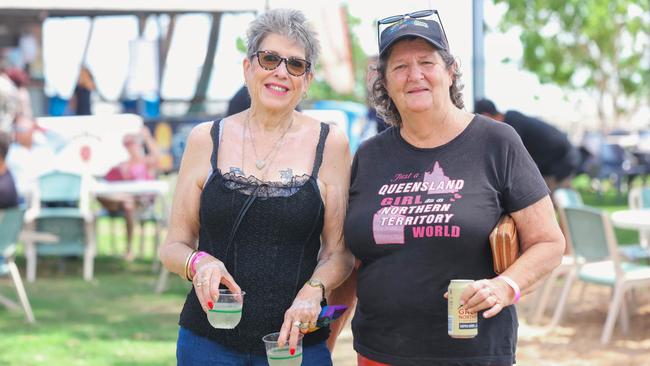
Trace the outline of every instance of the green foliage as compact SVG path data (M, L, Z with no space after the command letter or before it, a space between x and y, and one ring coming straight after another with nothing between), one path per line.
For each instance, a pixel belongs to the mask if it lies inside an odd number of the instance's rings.
M650 2L642 0L494 0L495 4L503 3L509 6L500 24L501 31L515 27L521 31L520 39L523 45L523 67L536 74L542 83L554 83L563 87L593 91L598 98L601 121L604 125L604 103L611 105L614 110L611 117L614 122L626 112L634 113L634 106L640 101L647 101L650 96L648 85L650 70Z
M312 100L335 100L352 101L365 103L366 94L365 81L365 76L367 61L367 57L362 48L359 40L353 28L361 24L361 19L353 16L346 10L346 17L348 25L355 79L355 89L352 93L346 94L337 93L323 78L319 77L321 66L317 64L315 67L316 73L308 94L308 98ZM236 38L236 48L245 56L247 52L246 40L242 37Z
M362 48L359 40L354 31L354 27L358 26L361 22L360 18L352 16L346 8L346 17L349 30L348 34L351 47L352 59L354 71L355 83L355 90L349 94L342 94L334 91L328 83L319 77L320 65L316 65L316 76L309 90L309 99L316 100L336 100L353 101L361 103L365 103L366 95L365 79L367 63L367 57Z
M247 47L246 42L243 37L237 37L236 42L236 48L244 55L248 54L247 53Z
M363 99L361 99L354 93L348 94L344 94L336 92L324 79L315 78L311 85L309 90L308 97L311 100L333 100L348 101L363 102Z

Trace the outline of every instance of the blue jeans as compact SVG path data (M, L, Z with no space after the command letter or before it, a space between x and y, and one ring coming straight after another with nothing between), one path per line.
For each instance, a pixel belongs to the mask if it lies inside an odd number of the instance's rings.
M241 353L225 347L210 339L198 335L185 328L180 327L176 353L178 366L202 366L206 365L217 366L268 366L267 357L255 354L245 353ZM332 366L331 355L326 345L325 341L314 345L303 348L303 358L302 365L315 366Z

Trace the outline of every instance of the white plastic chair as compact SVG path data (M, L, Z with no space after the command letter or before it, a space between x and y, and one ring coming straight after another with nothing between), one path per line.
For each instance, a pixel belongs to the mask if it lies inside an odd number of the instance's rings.
M33 194L31 207L25 214L25 222L30 229L56 235L59 239L55 242L38 240L25 242L26 246L25 253L27 261L27 280L31 282L35 281L38 255L57 256L67 256L74 255L83 256L83 277L87 282L93 279L94 258L96 254L96 241L94 229L94 219L89 207L89 199L90 199L88 178L76 174L58 171L52 171L39 176L37 187ZM47 207L47 204L58 204L62 202L69 203L72 207Z
M609 216L601 210L587 207L566 207L564 210L577 264L567 277L557 309L552 322L552 327L558 324L564 311L573 282L577 279L583 282L613 288L613 294L601 337L601 344L609 343L617 317L621 316L623 332L627 332L629 326L625 298L628 291L638 287L650 287L650 266L636 263L622 262L619 257L618 245Z

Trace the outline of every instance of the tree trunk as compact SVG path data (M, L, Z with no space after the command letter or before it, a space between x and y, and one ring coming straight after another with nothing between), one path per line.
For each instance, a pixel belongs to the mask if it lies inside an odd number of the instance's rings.
M600 124L600 129L602 133L608 133L608 128L607 117L604 109L605 101L605 91L601 82L597 82L597 111Z

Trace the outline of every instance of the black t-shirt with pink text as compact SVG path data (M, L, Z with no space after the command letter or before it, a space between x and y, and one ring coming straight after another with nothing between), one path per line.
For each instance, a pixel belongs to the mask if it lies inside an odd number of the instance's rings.
M537 168L515 131L510 126L477 115L461 134L442 146L424 149L412 146L403 139L398 128L391 128L363 143L358 150L353 161L349 203L345 225L346 243L362 263L358 275L358 303L352 324L355 350L368 358L393 365L509 365L514 364L518 322L514 306L509 306L492 319L479 318L479 335L472 339L453 339L447 335L447 301L443 296L451 279L479 279L495 277L488 237L502 213L520 210L536 202L548 194L548 190Z

